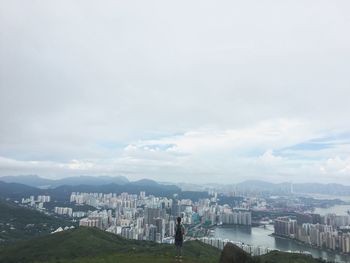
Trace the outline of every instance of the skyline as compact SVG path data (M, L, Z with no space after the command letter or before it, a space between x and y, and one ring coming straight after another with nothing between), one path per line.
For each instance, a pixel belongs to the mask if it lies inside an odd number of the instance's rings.
M75 175L123 175L132 180L147 178L159 181L182 182L223 182L232 183L255 179L277 182L296 182L346 183L350 177L350 122L347 114L350 110L350 71L350 19L347 15L350 5L349 1L291 1L275 2L247 1L224 1L215 5L209 1L202 1L200 6L193 2L166 3L161 1L127 3L109 1L99 4L90 1L78 2L2 1L0 11L0 175L36 174L48 178L60 178Z

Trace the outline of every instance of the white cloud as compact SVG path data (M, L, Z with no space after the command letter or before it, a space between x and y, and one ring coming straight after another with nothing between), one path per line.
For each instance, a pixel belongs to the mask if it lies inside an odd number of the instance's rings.
M319 174L321 165L326 171L331 170L322 162L338 157L345 161L349 154L347 141L328 148L297 150L289 147L317 138L324 138L331 134L350 131L350 122L345 113L350 111L348 82L350 84L350 60L349 1L273 1L224 1L219 4L209 1L202 1L200 7L196 2L180 1L174 3L159 1L116 2L112 0L97 4L93 1L74 2L42 1L3 1L0 11L0 30L2 34L0 45L0 146L0 174L35 173L50 176L67 176L71 174L126 173L136 178L149 177L164 180L196 180L206 175L205 180L241 180L250 177L273 180L304 180L304 174ZM346 181L349 177L345 171L341 180ZM328 171L321 179L327 181Z
M73 160L68 164L68 168L74 170L89 170L93 168L94 166L95 165L91 162L77 160Z
M349 156L346 158L342 158L338 156L335 156L335 157L327 159L321 166L320 168L321 172L332 176L333 175L345 175L350 177L350 156Z
M349 159L331 158L336 152L346 154L342 143L340 148L332 147L326 151L322 149L314 152L311 159L307 159L310 149L292 150L294 146L313 140L312 134L319 134L307 123L300 120L277 119L264 121L252 126L238 129L222 130L210 128L194 130L179 134L152 139L139 140L124 147L117 155L106 158L82 159L73 159L65 162L41 161L20 161L4 158L0 158L0 170L12 174L22 172L44 174L57 177L63 174L124 174L132 178L148 177L159 180L188 181L196 182L200 177L202 182L213 182L219 180L226 182L235 182L247 179L263 179L273 181L306 181L317 174L319 181L330 182L332 173L342 174L345 183L349 174ZM330 157L326 162L322 161L326 155ZM334 143L334 139L328 140Z
M283 158L279 156L275 156L273 152L273 150L269 149L264 154L259 157L259 159L262 163L270 165L274 165L282 162L280 161L283 161Z

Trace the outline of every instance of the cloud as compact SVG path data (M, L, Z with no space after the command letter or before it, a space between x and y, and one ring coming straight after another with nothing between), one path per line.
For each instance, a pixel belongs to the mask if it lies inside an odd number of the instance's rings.
M262 163L270 165L275 165L276 163L280 163L283 159L282 157L274 155L272 150L267 150L264 154L259 157L259 159Z
M335 156L337 157L327 159L321 166L320 169L321 172L326 174L333 175L345 175L350 176L350 156L346 158L340 158L339 156Z
M350 133L350 123L345 113L349 112L350 54L349 16L346 11L350 6L349 1L313 1L261 2L224 1L219 4L203 0L200 5L186 1L169 2L157 1L116 2L108 1L98 4L90 0L82 2L26 1L2 1L0 13L0 125L0 156L8 161L0 162L0 174L37 173L41 175L61 177L80 173L89 174L102 173L115 174L126 173L135 178L149 177L161 180L202 180L204 174L207 181L235 181L253 177L270 180L304 180L304 174L318 174L324 161L338 157L345 161L349 156L347 135L343 138L328 138L336 135ZM279 164L263 165L262 160L282 159ZM349 175L344 173L340 180L346 181ZM322 180L327 181L327 174L323 174Z
M295 147L295 145L309 145L308 141L321 140L311 136L315 133L313 127L300 120L276 119L259 122L253 126L236 129L222 130L210 128L204 128L185 132L185 133L135 141L118 150L116 155L107 158L73 159L65 161L24 161L2 158L0 162L0 168L4 173L15 174L19 171L23 172L44 174L57 177L75 174L125 174L134 179L148 177L159 180L187 181L196 182L200 177L203 182L211 182L219 180L230 182L235 182L247 179L263 179L271 181L305 181L305 175L317 175L320 181L328 182L332 180L332 174L336 173L342 175L345 182L350 173L347 162L337 157L333 160L330 156L341 153L345 156L350 156L349 150L340 142L335 143L334 135L329 134L323 138L321 143L337 145L337 147L328 147L317 149L305 147ZM347 143L347 138L342 136L342 142ZM106 151L110 153L110 146ZM101 145L96 145L98 150ZM326 156L329 160L325 161Z

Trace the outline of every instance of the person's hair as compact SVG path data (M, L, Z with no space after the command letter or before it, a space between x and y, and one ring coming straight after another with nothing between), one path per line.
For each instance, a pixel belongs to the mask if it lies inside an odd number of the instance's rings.
M177 223L180 224L181 222L181 217L177 217Z

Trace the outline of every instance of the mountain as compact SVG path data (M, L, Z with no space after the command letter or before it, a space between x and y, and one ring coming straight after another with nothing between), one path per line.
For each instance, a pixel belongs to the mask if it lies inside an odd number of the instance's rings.
M43 178L36 175L20 175L16 176L6 176L0 177L0 181L6 182L9 183L16 183L23 184L34 187L39 187L44 186L51 185L54 180L48 179Z
M53 186L68 185L83 185L81 184L88 185L97 185L116 184L123 185L129 183L129 181L126 177L122 176L114 176L116 177L108 176L79 176L77 177L69 177L58 180L57 181L57 182L53 184Z
M290 192L291 187L289 183L279 183L277 184L264 181L256 180L248 180L243 182L242 182L235 185L236 188L242 191L253 191L266 192L283 193Z
M74 224L69 221L44 214L34 210L22 207L10 202L0 201L0 245L18 240L27 239L36 236L40 235L47 234L55 230L59 227L71 226Z
M29 241L20 242L16 244L3 248L0 252L0 262L15 263L25 262L27 263L34 262L92 262L116 262L121 263L126 262L159 263L174 262L174 245L161 244L145 241L127 240L119 236L93 228L80 227L80 228L61 232L36 238ZM220 254L219 250L215 248L197 241L184 242L184 252L185 262L202 263L217 263Z
M0 248L0 262L13 263L22 263L40 262L81 263L85 262L94 263L110 262L127 263L137 262L148 263L167 263L174 262L174 245L162 244L146 241L128 240L116 235L93 228L80 227L80 228L39 237L26 241L18 242L12 245L6 247ZM213 247L197 241L188 241L184 243L183 250L184 262L189 263L287 263L320 263L321 261L306 255L274 251L262 256L252 257L241 249L231 243L227 243L222 252Z
M338 195L336 196L342 195L347 196L345 195L350 195L350 186L338 184L332 184L310 183L293 183L293 184L285 182L286 183L272 183L263 181L255 180L248 180L231 186L231 187L241 191L255 191L273 193L271 194L290 193L293 187L293 193L306 193L313 194L334 195Z
M306 183L302 184L293 184L293 188L294 192L301 193L321 194L328 195L338 195L336 196L342 195L347 196L345 195L350 195L350 186L346 185L336 184L330 184L310 183Z
M159 185L156 181L148 179L142 179L137 181L131 182L131 184L136 185L142 185L151 186L155 186Z
M17 176L6 176L0 177L0 181L11 183L19 183L24 184L35 187L42 188L52 188L64 185L99 185L112 184L112 183L121 185L125 184L129 182L127 178L122 176L114 176L116 177L108 176L84 176L68 177L60 179L55 180L43 178L36 175L21 175Z
M44 191L40 189L26 185L17 183L8 183L0 181L0 200L1 198L6 199L4 198L19 199L24 197L28 197L31 195L39 195L43 193L44 193Z
M138 194L142 191L146 191L147 195L163 196L167 197L171 197L175 194L181 192L181 189L179 187L172 185L163 185L153 181L151 184L149 181L139 181L136 183L119 184L93 185L64 185L53 188L45 189L41 189L22 184L16 183L8 183L0 181L0 198L5 199L9 198L13 200L20 200L23 198L27 198L32 195L36 196L39 195L51 195L52 200L59 201L69 201L69 198L72 192L87 192L110 193L115 193L119 194L123 192L126 192L130 194Z

